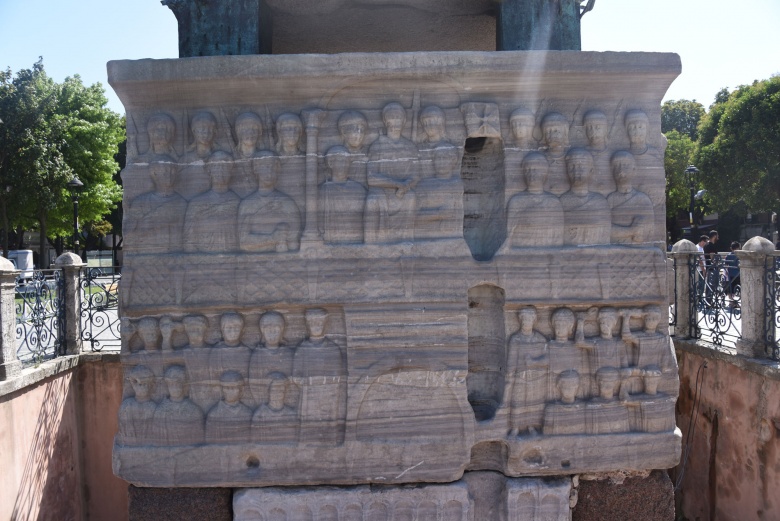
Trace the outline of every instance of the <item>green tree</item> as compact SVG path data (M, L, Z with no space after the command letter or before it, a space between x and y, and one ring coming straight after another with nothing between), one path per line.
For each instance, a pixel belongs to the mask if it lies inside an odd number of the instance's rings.
M66 78L60 85L46 75L40 59L32 68L20 71L13 77L9 69L0 74L0 117L6 124L0 125L0 210L2 214L4 231L3 248L7 256L7 231L18 224L29 229L35 222L41 234L40 255L42 260L46 238L68 236L71 230L72 204L65 184L77 174L85 186L80 201L80 215L84 221L97 223L103 220L102 216L112 210L121 198L121 189L111 176L118 170L114 158L118 144L125 138L121 117L105 107L107 102L101 85L84 86L79 77Z
M754 82L751 86L742 86L726 96L725 90L719 93L709 112L702 121L699 128L700 137L695 154L695 161L702 173L702 182L708 192L708 199L715 210L724 211L743 200L752 211L765 211L776 210L780 204L780 77L776 76L767 80Z
M695 151L695 143L688 135L675 130L671 130L665 133L668 142L665 154L664 161L666 180L666 207L667 229L673 238L679 235L676 226L677 217L683 211L688 211L690 199L690 190L688 180L684 172L688 165L690 165Z
M670 131L675 130L680 133L687 135L692 141L696 141L698 136L697 129L700 120L705 114L705 110L702 104L692 101L684 100L671 100L663 103L661 116L662 132L665 134Z

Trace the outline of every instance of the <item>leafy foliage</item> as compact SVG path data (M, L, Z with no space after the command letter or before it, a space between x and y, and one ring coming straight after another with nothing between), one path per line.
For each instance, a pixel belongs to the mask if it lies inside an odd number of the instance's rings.
M775 77L740 87L727 96L721 91L710 111L703 119L699 128L700 138L695 154L695 161L702 173L702 181L709 194L710 203L717 211L723 211L743 200L752 211L771 211L780 207L780 77Z
M665 154L664 161L666 180L666 196L667 220L675 220L680 211L689 209L690 193L689 183L684 171L691 162L695 148L695 143L688 135L672 129L665 134L668 142Z
M697 129L700 120L705 114L704 107L700 103L683 99L666 101L662 106L662 110L661 121L663 134L675 129L679 133L687 135L692 141L696 141L698 136Z

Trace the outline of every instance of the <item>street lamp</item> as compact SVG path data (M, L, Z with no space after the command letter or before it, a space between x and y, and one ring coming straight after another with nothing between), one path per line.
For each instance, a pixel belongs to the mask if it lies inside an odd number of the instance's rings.
M66 185L71 192L72 196L74 216L73 221L74 230L73 235L73 245L74 253L79 254L79 236L78 211L79 193L84 186L84 185L76 175Z
M694 204L696 193L696 184L695 179L699 172L699 171L694 165L690 165L686 168L685 173L688 178L690 191L689 220L692 238L692 242L697 242L695 221L694 220Z

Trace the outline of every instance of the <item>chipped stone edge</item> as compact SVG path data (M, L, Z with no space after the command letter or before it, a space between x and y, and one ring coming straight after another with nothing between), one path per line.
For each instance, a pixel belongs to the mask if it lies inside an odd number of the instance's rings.
M4 381L0 381L0 401L4 401L12 394L37 384L48 378L54 377L75 369L83 364L93 362L120 362L120 352L91 352L74 355L61 356L44 362L36 366L23 369L17 377Z
M704 341L684 340L672 337L674 345L676 350L690 353L704 358L722 361L733 365L745 371L751 372L773 380L780 381L780 362L767 359L752 358L737 354L735 350L723 349Z

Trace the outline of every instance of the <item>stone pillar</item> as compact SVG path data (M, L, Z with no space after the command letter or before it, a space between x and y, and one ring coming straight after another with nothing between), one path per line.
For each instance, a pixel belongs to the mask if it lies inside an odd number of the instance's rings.
M694 303L693 295L691 293L691 273L689 267L691 256L696 255L698 251L695 244L685 239L683 239L674 244L672 251L672 257L677 261L677 268L675 274L675 280L677 291L675 306L677 324L675 328L677 338L692 338L691 332L695 324L695 318L692 322L692 307Z
M65 352L69 355L79 354L82 346L80 309L81 291L79 284L80 269L85 265L80 257L73 253L69 252L61 255L55 260L54 267L62 269L62 276L64 280L64 297L62 301L64 308L65 332Z
M173 12L178 21L179 43L179 57L227 55L241 55L270 54L272 23L270 10L262 0L235 0L228 2L220 0L162 0L162 4L168 6Z
M0 256L0 381L12 379L21 372L21 364L17 357L17 346L15 330L16 317L15 308L15 282L19 272L8 259Z
M496 34L497 42L497 50L581 50L579 0L505 0L498 3L497 26Z
M313 110L306 110L302 113L306 130L306 161L305 196L306 211L305 224L302 239L303 244L321 240L317 226L318 212L317 200L318 194L318 153L317 144L320 124L325 114L323 110L317 109Z
M761 237L754 237L743 244L743 249L737 252L740 263L741 307L741 336L736 345L738 354L758 358L766 357L766 334L767 306L765 290L767 266L775 260L767 255L774 251L774 246L768 239Z

